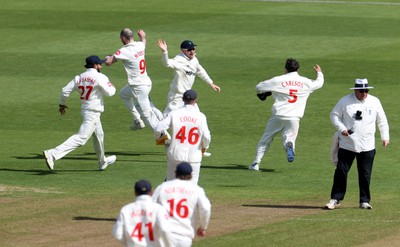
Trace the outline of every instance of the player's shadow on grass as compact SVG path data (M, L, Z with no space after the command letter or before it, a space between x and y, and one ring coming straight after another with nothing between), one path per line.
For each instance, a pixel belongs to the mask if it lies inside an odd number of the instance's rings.
M108 221L115 222L116 220L116 218L100 218L85 216L76 216L72 218L74 219L72 220L83 221Z
M165 155L165 152L142 152L140 153L120 151L118 152L110 152L112 151L104 153L106 156L113 155L120 156L148 156L157 155L157 156L161 155ZM69 160L97 160L96 153L94 152L88 152L81 154L72 155L68 155L62 158L62 159ZM44 159L44 157L43 153L37 154L39 153L31 153L32 156L12 156L12 158L20 159L25 160ZM81 156L94 156L92 157L83 157Z
M140 156L145 155L152 156L156 155L158 156L166 154L163 152L151 152L143 153L121 152L106 152L106 156L113 155L117 155L117 162L122 163L120 162L133 163L150 163L165 162L158 160L145 160L147 161L130 159L129 158L125 159L121 159L121 157L126 156ZM56 162L62 162L62 160L90 161L94 161L95 166L93 170L82 169L68 170L56 170L59 172L88 172L99 171L97 164L97 160L96 153L92 153L86 152L88 153L72 155L63 157L60 161ZM45 163L45 158L42 153L38 154L39 153L31 153L31 156L12 156L12 158L23 160L43 160L43 169L46 169ZM45 175L57 173L56 171L46 171L31 169L32 170L16 169L9 169L5 168L0 170L9 171L30 172L35 173L39 173L35 175ZM93 156L91 157L83 157L85 156Z
M201 169L219 169L236 170L248 170L248 166L237 164L228 164L225 166L209 166L201 164ZM260 171L248 171L251 172L255 172L253 173L260 172L273 172L276 170L272 169L260 169Z
M298 205L281 205L263 204L242 204L243 207L252 207L265 208L290 209L324 209L320 206L316 206Z
M44 164L44 166L43 169L16 169L4 168L0 168L0 171L18 172L21 172L30 173L34 175L40 175L38 176L48 175L56 173L55 171L45 170L46 169Z

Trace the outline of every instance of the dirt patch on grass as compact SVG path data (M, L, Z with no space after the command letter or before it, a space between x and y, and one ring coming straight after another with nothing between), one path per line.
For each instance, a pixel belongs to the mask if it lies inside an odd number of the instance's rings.
M112 237L112 229L119 211L124 203L108 198L75 198L69 197L46 199L47 198L36 199L30 195L19 198L13 198L12 208L6 204L1 207L0 218L13 220L4 221L3 228L0 232L0 246L34 246L51 247L55 246L62 247L89 246L122 246ZM320 213L322 209L321 205L304 205L304 202L272 203L268 201L250 201L245 204L235 203L220 203L212 205L212 216L207 233L208 237L216 237L279 222L298 218L307 215ZM360 247L379 246L396 246L392 244L400 242L400 236L392 236L385 238ZM194 241L203 239L199 238Z
M112 236L112 229L119 211L122 206L108 199L87 199L77 198L37 199L25 196L21 198L13 198L13 207L4 207L0 212L0 217L7 216L14 220L4 223L5 231L0 232L0 245L5 244L9 246L56 246L61 247L84 246L121 246ZM236 232L301 216L315 213L320 209L309 207L290 205L274 205L259 201L246 204L227 203L223 204L213 204L211 220L207 235L213 237ZM13 190L23 189L17 187Z
M0 185L0 192L26 192L43 193L63 193L58 191L53 190L45 189L47 190L37 188L27 187L10 186Z
M314 214L322 210L322 208L317 206L291 205L276 205L266 202L255 201L257 202L248 202L245 204L223 204L213 205L212 212L212 216L209 227L208 236L218 236L247 229L256 228L259 226L273 223L303 216L304 215Z

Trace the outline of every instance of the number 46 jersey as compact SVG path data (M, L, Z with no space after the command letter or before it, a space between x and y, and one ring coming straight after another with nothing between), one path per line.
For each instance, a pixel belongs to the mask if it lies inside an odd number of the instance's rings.
M78 75L63 88L60 97L60 105L66 105L66 101L72 92L77 91L80 93L81 105L82 110L88 110L98 112L104 112L104 102L103 95L109 96L113 96L116 92L116 88L112 84L107 76L99 72L93 68L89 68L82 74Z
M156 128L156 131L161 131L169 129L172 130L171 141L168 151L168 157L173 159L173 160L185 162L201 162L202 158L202 148L208 148L211 141L211 136L205 115L198 110L198 108L192 105L185 105L185 106L169 113L166 118L161 121Z
M204 189L195 184L189 180L174 179L174 180L167 181L158 186L154 192L152 197L154 202L160 203L168 212L172 229L172 233L178 235L191 238L193 239L195 235L195 231L199 228L206 230L208 226L211 214L211 204L205 193Z

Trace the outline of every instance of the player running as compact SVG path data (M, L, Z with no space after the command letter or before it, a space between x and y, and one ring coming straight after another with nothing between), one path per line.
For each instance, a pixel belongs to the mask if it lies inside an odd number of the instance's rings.
M271 94L275 101L272 107L272 114L267 124L265 131L258 144L256 150L256 157L248 169L258 171L260 163L265 153L269 148L275 135L281 131L281 140L286 151L288 162L293 162L295 158L295 142L298 134L300 119L303 117L308 97L314 91L322 87L324 82L324 77L320 66L316 65L314 69L317 73L316 81L309 79L298 74L299 62L292 58L287 58L285 66L286 74L278 76L268 80L260 82L256 87L258 97L263 101Z
M167 155L168 159L167 164L167 180L171 180L175 178L175 171L178 164L182 162L189 162L193 168L193 177L192 182L196 184L198 183L201 164L203 154L209 146L211 141L211 136L205 115L198 110L195 106L197 99L197 93L193 90L187 90L183 95L184 106L176 110L170 112L165 119L161 120L156 130L160 132L164 130L171 129L172 137L169 147L167 147Z
M192 88L195 81L196 76L197 76L212 87L214 91L219 92L221 91L220 87L214 84L212 79L209 76L205 70L200 64L196 56L195 47L196 46L191 40L186 40L181 43L181 53L177 55L170 60L168 56L167 43L160 39L157 44L162 51L162 63L165 67L170 68L174 70L174 77L170 85L170 90L168 94L168 100L166 109L164 111L164 116L168 114L171 111L183 107L184 103L182 99L184 92ZM198 108L196 103L196 108Z
M100 170L104 170L108 165L112 164L117 160L115 155L105 157L104 148L104 133L100 119L100 115L104 110L104 101L103 96L114 96L116 89L109 80L109 78L100 72L104 60L100 60L98 56L93 55L86 58L86 70L83 74L78 75L63 88L60 96L59 105L59 111L61 115L65 115L67 106L66 101L70 94L76 91L80 93L82 122L78 133L72 136L60 145L53 149L45 150L44 154L48 168L54 170L54 161L60 159L70 152L83 145L93 136L93 143L97 156Z
M140 180L136 182L134 187L135 191L136 200L122 207L119 214L113 229L113 236L126 247L170 247L174 246L172 242L171 231L171 225L167 211L160 205L152 201L152 188L150 183L146 180Z
M122 61L126 71L128 79L128 84L119 93L121 98L133 117L134 121L131 129L143 128L145 126L140 121L140 116L143 117L144 122L154 130L159 121L161 116L161 112L153 106L150 101L149 96L152 86L152 82L147 73L147 70L145 57L146 33L142 30L138 30L137 34L138 34L140 41L134 41L132 29L126 28L120 32L120 40L125 45L112 55L105 58L105 64L110 66L118 61ZM168 133L160 133L154 132L157 145L163 145L169 137ZM137 114L138 111L140 115Z
M191 182L192 168L189 163L183 162L176 167L176 178L170 181L167 181L158 186L154 192L153 197L153 201L161 204L168 211L172 228L171 238L175 246L184 247L188 247L192 246L192 240L196 235L201 237L206 235L206 231L210 220L211 212L211 204L205 193L204 189L196 185Z

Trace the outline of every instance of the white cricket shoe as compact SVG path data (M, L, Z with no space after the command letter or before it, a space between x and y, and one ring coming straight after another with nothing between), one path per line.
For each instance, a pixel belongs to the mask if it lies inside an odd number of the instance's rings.
M325 209L333 210L335 207L340 206L340 205L339 201L335 199L331 199L325 206Z
M113 164L116 160L117 159L115 155L111 155L111 156L106 157L106 162L104 164L100 164L99 169L101 170L105 170L109 165Z
M369 203L365 202L361 203L360 204L360 208L363 209L372 209L372 207Z
M145 126L144 122L140 119L136 120L134 120L134 122L130 127L130 128L132 131L139 130L145 128Z
M208 152L204 152L202 155L205 157L208 157L212 155L212 154Z
M54 158L51 154L49 150L45 150L44 152L43 150L43 154L45 158L47 166L49 169L50 170L54 170Z
M254 163L249 166L249 170L259 171L259 164L255 162L256 163Z

